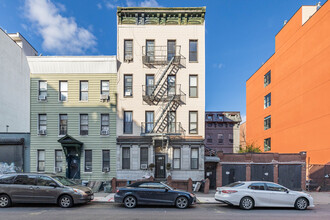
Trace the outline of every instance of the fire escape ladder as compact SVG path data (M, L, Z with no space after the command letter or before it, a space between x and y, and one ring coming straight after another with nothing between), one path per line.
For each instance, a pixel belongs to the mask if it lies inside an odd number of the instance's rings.
M168 116L166 115L164 119L161 122L161 123L157 129L156 133L163 133L164 131L168 126ZM173 100L173 102L168 111L167 110L167 114L169 112L176 112L177 109L180 105L177 101ZM178 125L174 124L174 129L176 132L176 126Z
M173 56L162 73L158 79L151 93L152 95L156 93L155 92L162 80L168 71L174 60L174 58Z
M168 111L168 109L170 109L173 99L174 101L175 96L173 96L163 109L161 112L160 116L159 116L154 125L153 129L151 133L153 133L156 129L156 128L161 120L164 118L164 114L165 115L165 119L163 120L167 120L166 114Z

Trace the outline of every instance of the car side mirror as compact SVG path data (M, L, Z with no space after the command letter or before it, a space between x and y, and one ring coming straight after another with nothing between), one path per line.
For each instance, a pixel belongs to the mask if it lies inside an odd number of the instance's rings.
M55 183L50 183L49 186L56 188L57 186L57 184Z
M165 192L168 192L170 190L167 188L165 188Z
M289 193L289 190L287 189L284 190L286 191L284 192Z

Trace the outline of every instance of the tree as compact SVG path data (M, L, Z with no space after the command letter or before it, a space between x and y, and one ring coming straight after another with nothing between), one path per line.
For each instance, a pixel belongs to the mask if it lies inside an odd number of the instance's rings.
M260 148L260 146L257 146L254 142L250 144L248 144L244 147L240 147L239 153L258 153L262 152Z

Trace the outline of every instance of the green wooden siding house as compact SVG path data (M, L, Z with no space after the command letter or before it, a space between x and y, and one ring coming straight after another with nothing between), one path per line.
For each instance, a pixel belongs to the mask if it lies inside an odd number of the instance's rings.
M56 57L51 56L41 57L28 57L31 75L31 95L30 99L31 107L31 164L30 171L35 172L54 172L72 179L93 180L108 180L116 176L116 99L117 77L117 62L115 56L94 56Z

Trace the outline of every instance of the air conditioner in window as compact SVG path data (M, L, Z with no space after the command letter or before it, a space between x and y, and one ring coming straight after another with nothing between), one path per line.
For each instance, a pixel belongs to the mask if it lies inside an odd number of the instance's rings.
M130 91L126 91L125 94L125 96L132 96L132 93Z
M141 169L146 170L148 168L147 164L141 164Z
M39 95L39 99L40 101L44 101L47 100L47 96L45 95Z
M47 134L46 130L39 130L39 135L46 135Z
M62 172L62 167L55 167L55 172L58 173Z
M109 135L109 131L107 130L102 130L101 133L101 135Z
M110 168L108 167L104 168L103 167L103 172L107 172L106 173L110 172Z
M127 55L125 56L125 60L123 61L128 62L132 62L133 60L133 56Z
M101 94L100 97L101 102L102 101L107 100L109 100L109 95L105 94Z

